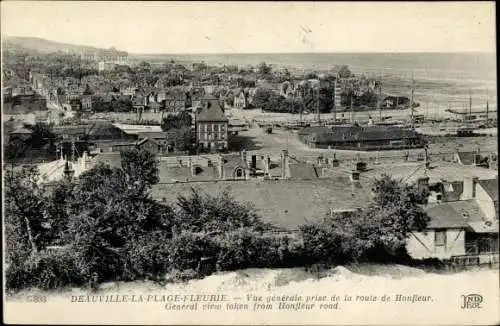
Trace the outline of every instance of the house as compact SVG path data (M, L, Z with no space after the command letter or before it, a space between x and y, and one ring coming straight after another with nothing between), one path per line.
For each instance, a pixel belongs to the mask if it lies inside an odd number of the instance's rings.
M455 162L462 165L466 165L471 166L471 165L478 166L487 166L488 164L488 157L482 156L478 148L476 151L470 152L462 152L456 151L453 160Z
M408 253L415 258L427 258L454 259L467 255L474 255L479 262L489 262L492 254L498 254L499 249L498 244L499 221L498 216L498 178L480 180L476 178L466 178L463 182L462 187L452 188L456 195L447 198L451 201L432 203L425 209L431 219L426 229L420 232L412 231L408 237L407 246Z
M220 106L217 98L205 98L203 108L198 108L195 115L196 131L196 142L199 149L203 151L209 151L226 150L228 147L228 122L229 122Z
M87 111L92 109L92 95L83 95L81 99L81 105L82 109Z
M177 88L173 88L168 90L159 92L158 95L158 102L162 103L162 107L166 110L170 112L179 112L185 109L187 105L188 95L181 89Z
M149 151L153 153L159 153L163 152L164 148L164 144L162 144L158 141L155 139L147 137L145 137L136 143L136 147L142 149Z
M247 94L242 90L235 96L234 97L234 108L241 109L246 109L248 106L248 101Z

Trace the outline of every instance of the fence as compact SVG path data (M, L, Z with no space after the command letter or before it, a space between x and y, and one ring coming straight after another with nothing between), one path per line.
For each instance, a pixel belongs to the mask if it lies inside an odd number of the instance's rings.
M469 255L451 256L450 262L452 266L457 266L464 267L469 266L490 265L490 266L499 264L499 253L497 252L495 253L475 254Z

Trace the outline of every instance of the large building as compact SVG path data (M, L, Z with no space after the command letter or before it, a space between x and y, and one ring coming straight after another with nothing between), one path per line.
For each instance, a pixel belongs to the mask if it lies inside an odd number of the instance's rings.
M355 126L313 127L305 128L299 132L298 136L300 141L312 148L327 148L338 149L361 150L375 150L394 149L421 148L425 146L425 141L414 131L402 128L391 126Z
M207 98L202 101L202 108L198 108L195 116L196 128L196 142L199 149L203 151L217 151L226 150L228 147L228 120L219 104L218 99L214 98Z

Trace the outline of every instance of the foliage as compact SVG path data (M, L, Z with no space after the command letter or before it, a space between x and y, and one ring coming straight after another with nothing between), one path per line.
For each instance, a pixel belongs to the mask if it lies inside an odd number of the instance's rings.
M179 196L177 202L178 207L177 211L175 224L177 228L197 232L225 232L245 227L250 227L257 231L270 230L271 226L261 221L260 216L257 215L254 208L249 203L240 203L236 201L225 191L218 196L214 196L197 191L193 189L190 196Z
M359 261L393 261L403 258L406 252L405 247L408 233L412 230L421 230L425 228L428 222L429 218L418 204L419 195L414 186L407 185L400 180L394 179L386 174L375 180L373 188L374 196L373 204L362 211L349 213L337 214L322 221L311 225L301 227L301 234L304 240L304 247L308 256L317 261L332 262L345 262L350 260Z
M45 218L43 214L44 202L42 191L38 185L39 175L36 168L29 166L24 166L17 170L6 171L4 178L4 197L5 227L7 262L10 258L11 254L17 257L21 254L36 252L43 248L46 244L47 240L47 230Z
M155 154L149 151L135 148L135 149L126 150L121 152L121 160L122 168L126 175L130 186L138 186L140 191L148 189L159 181L158 172L158 163Z
M168 114L167 117L163 118L162 122L161 123L161 127L163 131L168 131L172 129L178 129L187 128L187 127L191 128L192 122L192 118L188 111L183 111L178 114Z
M193 142L193 133L190 127L184 127L179 129L171 129L168 133L167 131L166 140L168 145L173 147L176 151L186 151L190 149Z
M74 190L74 200L71 204L70 219L68 223L68 240L77 256L77 260L84 274L89 277L94 273L98 273L101 279L107 279L125 273L125 264L129 259L129 251L125 249L132 243L149 232L158 231L170 232L171 209L170 208L151 199L146 195L144 187L133 187L129 181L130 177L121 169L113 169L108 166L100 165L80 175L79 181Z
M261 62L257 67L259 74L265 75L270 74L272 70L271 66L266 64L265 62Z
M107 100L100 96L92 96L92 107L93 111L98 113L107 112L129 112L133 111L133 104L131 100L127 98L119 98L111 97L111 100Z

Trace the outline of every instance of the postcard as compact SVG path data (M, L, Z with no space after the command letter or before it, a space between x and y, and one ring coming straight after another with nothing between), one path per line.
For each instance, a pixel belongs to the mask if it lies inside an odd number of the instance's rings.
M8 324L295 325L454 325L495 324L500 323L498 165L495 2L247 2L5 1L1 3L3 199L3 321Z

